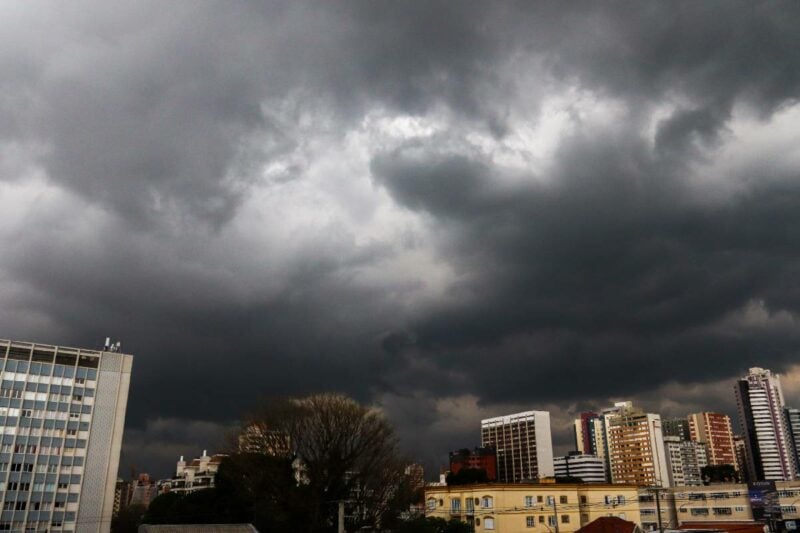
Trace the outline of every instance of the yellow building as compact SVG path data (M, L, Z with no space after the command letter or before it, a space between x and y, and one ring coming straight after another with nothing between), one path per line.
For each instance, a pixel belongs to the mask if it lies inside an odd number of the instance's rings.
M476 533L491 531L499 533L572 533L597 518L605 516L614 516L640 524L639 508L637 487L632 485L582 484L557 484L553 483L523 484L492 483L488 484L449 486L428 486L425 490L425 510L426 516L460 520L474 524Z
M687 523L752 522L753 516L747 484L712 484L707 486L675 487L663 491L660 497L662 524L664 528L677 528ZM777 500L784 520L800 520L798 509L800 505L800 481L780 482L776 483ZM641 525L645 531L656 529L658 520L655 497L651 492L641 490L639 498Z

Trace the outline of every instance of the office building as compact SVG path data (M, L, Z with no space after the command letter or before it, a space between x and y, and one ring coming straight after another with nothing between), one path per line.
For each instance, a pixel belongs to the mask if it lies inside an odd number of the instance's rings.
M583 454L579 452L571 452L565 456L562 456L554 458L554 472L556 477L577 478L586 483L606 483L605 463L602 459L594 455Z
M670 436L678 437L682 440L690 440L690 432L689 421L684 418L674 418L670 419L666 419L662 420L662 432L665 437Z
M107 346L106 350L89 350L2 340L0 344L0 368L3 374L0 389L0 431L2 438L0 449L0 473L2 480L0 530L65 532L108 532L115 504L115 491L133 356L118 353L119 346Z
M693 413L688 416L689 433L692 441L705 443L709 465L720 465L729 464L739 469L734 448L732 427L730 419L727 415L710 412Z
M487 531L502 532L515 532L532 531L542 533L572 533L600 517L613 516L636 523L640 522L637 487L629 485L550 483L535 484L531 483L505 484L488 484L448 486L425 486L425 516L461 521L470 524L476 533Z
M539 411L529 411L481 420L481 447L491 447L495 449L497 460L497 481L512 483L535 480L540 478L553 476L553 454L549 412Z
M665 436L664 440L669 471L670 486L694 486L703 484L702 473L702 468L707 465L707 457L705 445L694 441L683 440L677 436Z
M476 448L472 450L464 449L449 453L450 471L453 474L457 474L463 469L470 469L485 470L488 482L497 480L497 457L494 448Z
M738 409L747 451L747 468L749 480L791 480L796 478L792 446L784 412L784 399L779 376L766 369L756 367L749 369L748 375L736 382L735 389Z
M639 409L634 408L631 402L619 402L611 409L604 411L604 421L607 438L607 448L610 478L612 483L621 483L642 486L668 486L670 477L665 451L660 415L651 413L646 413Z

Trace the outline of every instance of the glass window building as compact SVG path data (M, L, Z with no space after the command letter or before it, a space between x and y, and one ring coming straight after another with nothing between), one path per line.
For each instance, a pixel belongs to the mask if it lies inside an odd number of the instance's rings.
M100 351L0 340L0 531L37 532L108 532L110 525L133 356L111 351Z

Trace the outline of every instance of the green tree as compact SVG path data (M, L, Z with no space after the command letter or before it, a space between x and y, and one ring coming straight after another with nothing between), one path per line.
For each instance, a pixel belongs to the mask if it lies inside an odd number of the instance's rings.
M705 484L721 482L736 483L740 482L739 472L735 469L734 465L728 464L723 464L721 465L709 465L702 468L701 473L703 480Z
M145 513L145 506L138 504L134 504L123 508L113 517L111 524L111 533L137 533L138 527L142 522L142 518Z
M462 468L456 473L448 473L447 476L446 481L448 485L465 485L481 483L488 483L489 481L487 473L485 469L467 468Z

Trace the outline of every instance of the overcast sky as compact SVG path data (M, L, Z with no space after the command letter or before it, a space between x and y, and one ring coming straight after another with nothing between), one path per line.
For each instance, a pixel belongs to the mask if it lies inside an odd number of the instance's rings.
M340 391L386 410L410 455L434 466L452 449L479 444L479 419L526 409L551 410L556 452L571 448L569 425L576 412L626 398L668 416L712 408L734 414L733 380L756 364L783 373L786 397L800 407L800 168L800 5L796 2L281 2L0 2L0 337L95 348L109 335L135 356L122 465L165 476L180 456L218 447L221 432L261 396Z

